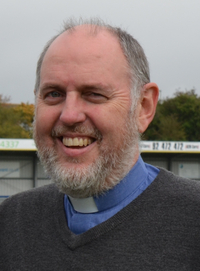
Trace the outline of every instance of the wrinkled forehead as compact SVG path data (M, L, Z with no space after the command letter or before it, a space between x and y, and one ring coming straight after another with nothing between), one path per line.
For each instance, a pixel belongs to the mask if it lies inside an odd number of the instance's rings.
M79 59L82 64L83 62L84 58L86 62L95 60L94 64L98 65L98 61L104 60L105 65L109 64L112 65L112 69L110 69L110 73L116 69L120 70L121 74L129 75L129 66L120 44L116 36L106 29L102 27L89 25L81 25L73 28L64 32L53 41L46 53L42 64L41 71L49 59L59 59L59 61L74 62L79 63Z
M124 60L124 65L128 67L129 66L120 44L117 36L110 30L102 26L94 25L79 25L81 26L76 26L64 32L55 39L50 46L46 53L45 57L49 55L50 51L52 54L53 49L56 54L61 50L67 48L71 49L74 48L74 50L78 48L81 53L84 53L84 49L88 49L92 53L99 50L99 52L106 54L109 52L110 55L117 54L117 57Z

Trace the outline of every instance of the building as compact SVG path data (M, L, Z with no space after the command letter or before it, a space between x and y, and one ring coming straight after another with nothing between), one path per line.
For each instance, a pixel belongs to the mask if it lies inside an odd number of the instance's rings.
M45 175L42 165L37 158L36 147L32 139L0 139L0 202L11 195L26 190L48 184L52 181ZM200 180L200 142L177 142L155 141L141 141L141 154L145 162L157 166L165 168L173 172L177 175L191 179Z

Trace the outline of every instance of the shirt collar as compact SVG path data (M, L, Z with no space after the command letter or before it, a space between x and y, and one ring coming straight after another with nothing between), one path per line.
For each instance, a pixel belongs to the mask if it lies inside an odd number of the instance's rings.
M137 189L144 180L146 177L147 179L148 172L144 163L141 157L139 156L138 160L136 163L127 175L122 179L118 185L117 185L112 189L101 195L97 197L91 197L84 199L75 199L71 197L69 197L72 205L77 212L86 213L91 213L98 212L110 209L119 204L127 197Z

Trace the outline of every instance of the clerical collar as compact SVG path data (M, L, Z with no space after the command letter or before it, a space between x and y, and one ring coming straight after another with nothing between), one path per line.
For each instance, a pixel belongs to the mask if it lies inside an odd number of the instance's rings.
M83 198L73 198L70 196L67 197L69 198L72 205L75 211L82 213L93 213L98 212L98 209L95 202L93 197Z
M136 163L129 173L128 173L122 181L112 189L101 195L97 197L91 197L80 199L82 198L73 198L69 196L68 197L75 211L79 212L80 213L93 213L102 211L107 210L114 207L118 205L127 197L140 186L143 181L147 178L148 172L144 163L141 157L140 156L138 160Z

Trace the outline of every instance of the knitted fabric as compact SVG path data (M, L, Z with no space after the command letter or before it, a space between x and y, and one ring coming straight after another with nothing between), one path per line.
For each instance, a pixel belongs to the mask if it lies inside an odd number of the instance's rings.
M59 192L54 184L18 194L9 198L0 205L0 270L21 270L53 270L96 270L109 270L138 271L175 270L188 271L200 270L200 206L200 183L178 177L166 171L161 169L160 173L151 185L137 198L115 215L106 221L82 234L76 236L68 229L63 204L63 194Z

